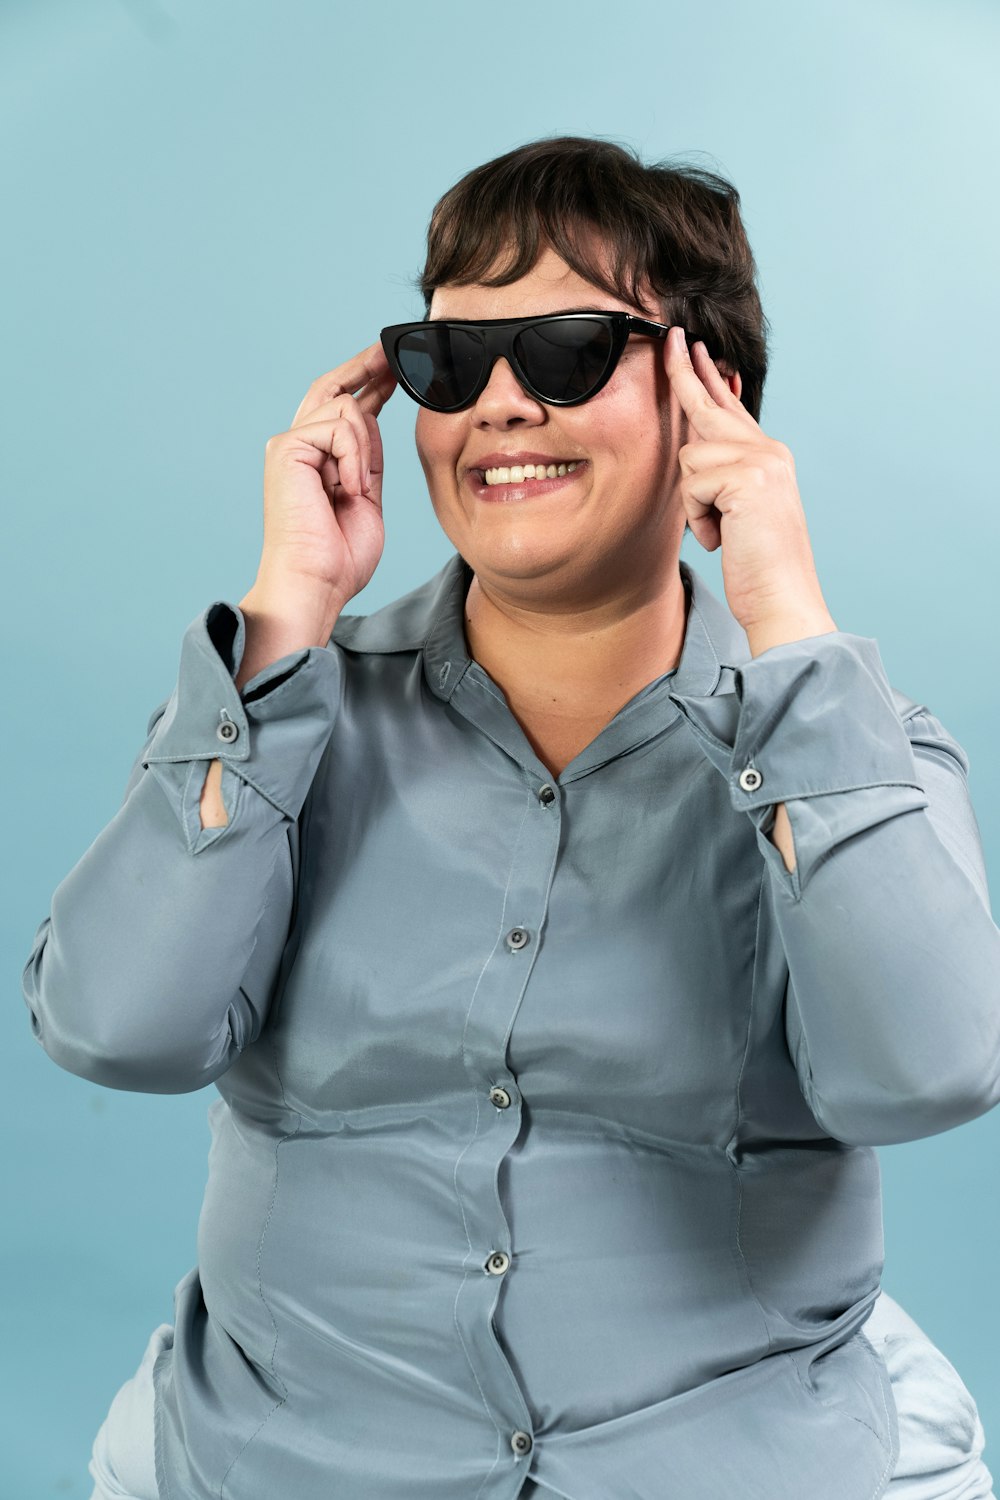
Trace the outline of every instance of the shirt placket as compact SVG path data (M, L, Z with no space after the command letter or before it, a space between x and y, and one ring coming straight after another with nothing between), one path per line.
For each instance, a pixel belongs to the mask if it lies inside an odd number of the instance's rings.
M456 1324L482 1398L497 1428L500 1445L499 1464L508 1456L514 1464L530 1455L534 1445L531 1413L492 1321L507 1277L518 1275L518 1250L499 1190L500 1163L515 1144L522 1126L522 1099L517 1079L507 1064L508 1041L532 971L545 918L560 839L561 801L559 789L549 781L536 780L527 790L529 802L516 839L497 940L477 982L463 1030L463 1058L477 1101L474 1133L456 1160L455 1181L468 1243L455 1309Z

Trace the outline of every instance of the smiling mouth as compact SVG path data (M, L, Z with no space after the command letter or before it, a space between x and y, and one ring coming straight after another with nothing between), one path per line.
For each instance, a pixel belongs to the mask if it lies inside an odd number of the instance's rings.
M515 463L488 468L469 469L469 475L481 489L494 489L505 484L536 484L542 481L564 478L586 465L586 459L562 459L552 463Z
M512 484L521 484L527 480L533 481L563 477L581 467L581 460L552 463L548 465L534 464L504 466L475 470L481 483L489 487Z

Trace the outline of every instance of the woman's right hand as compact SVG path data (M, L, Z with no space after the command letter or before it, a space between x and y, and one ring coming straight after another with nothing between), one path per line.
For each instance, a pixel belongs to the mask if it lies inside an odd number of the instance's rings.
M397 383L379 342L314 381L297 409L289 431L270 437L265 449L264 482L264 542L255 589L300 589L314 598L328 596L338 611L370 582L385 547L382 508L383 449L376 417Z

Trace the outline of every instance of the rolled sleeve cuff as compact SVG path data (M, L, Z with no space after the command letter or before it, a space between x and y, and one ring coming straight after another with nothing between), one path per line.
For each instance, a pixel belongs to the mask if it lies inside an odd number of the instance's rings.
M304 648L274 662L246 683L241 697L235 683L245 645L245 624L240 608L218 600L191 622L183 638L177 683L141 764L162 768L218 759L290 820L299 816L340 706L344 664L336 646ZM177 810L191 840L205 844L202 834L221 835L225 829L201 829L199 805L203 777L198 778L195 792L190 766L184 776L159 777L166 787L175 789L182 800Z
M831 632L770 648L752 660L734 668L734 692L713 697L672 696L718 769L727 777L733 808L750 813L784 802L873 787L896 786L913 790L913 807L926 805L911 745L874 639L843 632Z

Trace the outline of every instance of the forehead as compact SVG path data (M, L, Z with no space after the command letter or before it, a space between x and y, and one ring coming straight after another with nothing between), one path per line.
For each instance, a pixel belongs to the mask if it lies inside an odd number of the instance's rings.
M644 309L609 293L573 270L551 246L545 246L531 269L522 278L503 286L469 285L465 286L447 285L435 288L429 314L430 319L482 319L535 315L572 309L617 310L642 313Z

